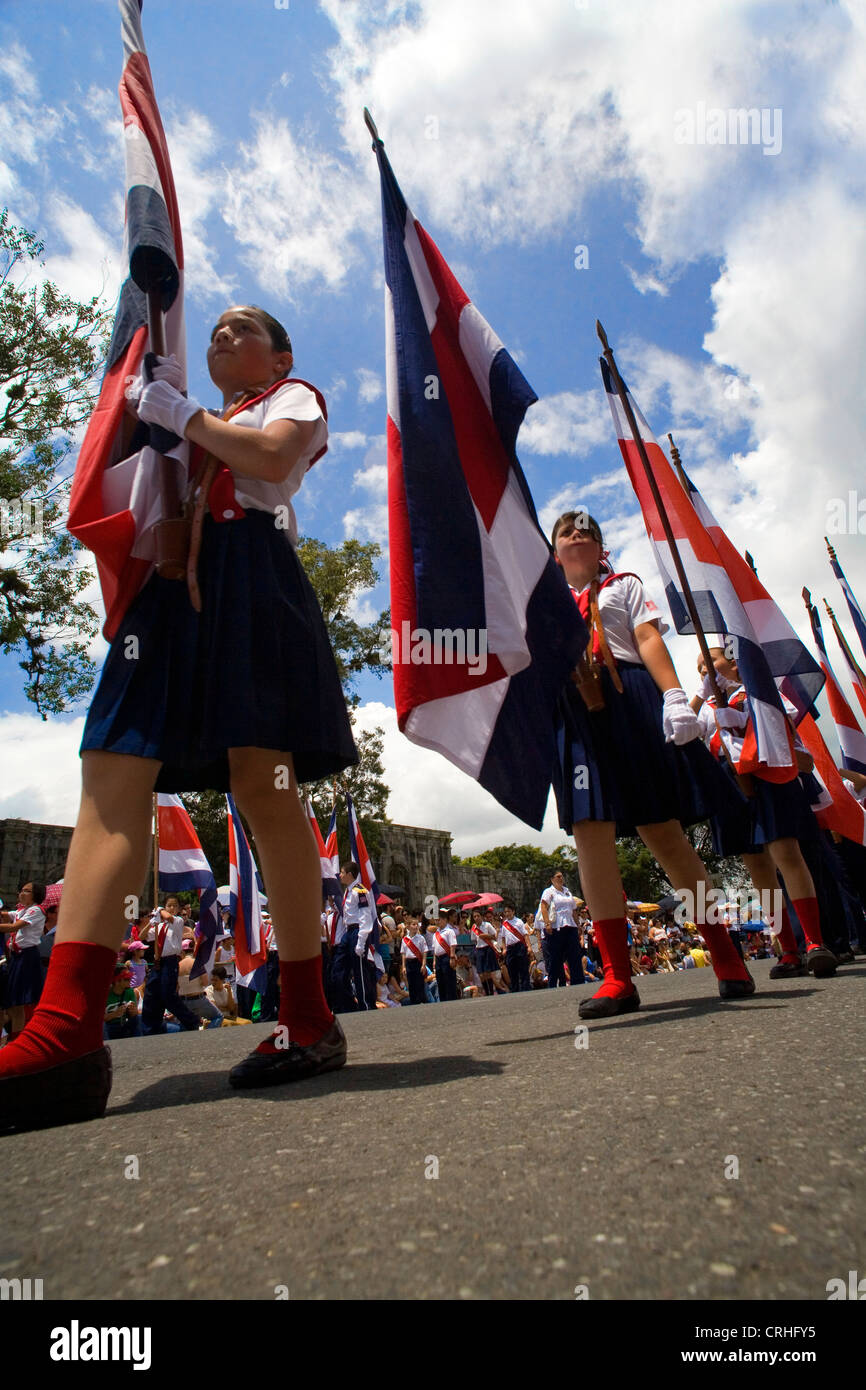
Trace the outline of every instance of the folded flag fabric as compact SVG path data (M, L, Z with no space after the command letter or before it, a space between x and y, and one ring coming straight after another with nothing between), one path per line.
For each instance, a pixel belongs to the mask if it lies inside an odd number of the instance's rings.
M820 664L826 680L825 690L839 739L843 764L846 768L866 775L866 737L836 680L826 652L820 618L816 609L807 596L806 603ZM805 597L809 591L804 591Z
M231 794L226 793L228 811L230 911L234 923L235 953L239 981L252 988L263 990L266 985L267 944L262 914L259 888L261 881L244 829Z
M862 710L866 715L866 675L859 666L831 608L827 605L825 599L825 605L833 627L854 691Z
M158 835L159 844L158 865L160 890L167 892L195 889L199 891L199 935L197 939L194 962L190 977L195 978L211 970L214 960L217 938L222 931L215 879L189 815L179 796L161 793L157 797Z
M627 392L693 596L699 620L712 645L723 645L725 635L735 639L735 657L746 693L756 741L758 762L769 769L786 769L797 775L789 729L779 692L789 697L801 718L811 706L824 681L823 674L744 558L736 551L691 482L684 489L652 433L632 395ZM607 362L601 358L602 377L626 469L639 502L676 629L682 635L695 633L660 515Z
M322 882L322 903L326 903L328 898L332 899L339 916L341 914L342 887L339 878L339 857L337 845L336 818L336 804L333 808L328 833L327 841L323 841L321 833L310 798L305 801L307 813L317 844L320 859Z
M361 881L366 890L373 917L373 928L367 939L367 954L372 958L378 950L380 935L380 925L377 904L380 893L371 861L363 837L351 796L347 791L346 796L350 843L350 857L359 867Z
M433 242L408 209L380 140L374 144L381 177L385 265L388 482L392 628L391 653L399 727L411 741L436 750L476 780L509 811L540 829L556 760L553 713L558 695L587 641L585 627L538 524L533 501L515 453L517 433L527 408L538 398L503 345L464 292Z
M67 525L70 532L94 553L106 612L103 634L110 641L131 602L151 572L155 555L152 528L161 515L156 454L148 443L120 461L128 382L140 374L148 342L146 295L141 287L155 282L161 286L167 352L185 364L185 338L183 308L183 251L178 208L164 131L159 114L141 26L141 0L120 0L124 62L119 92L124 125L127 184L124 255L131 272L122 287L100 394L79 453L71 493ZM179 486L186 475L187 446L183 442L170 452L176 458Z
M851 617L857 633L864 656L866 658L866 618L847 580L833 548L825 536L825 542L827 546L831 567L845 595Z
M866 811L852 794L839 772L814 718L808 714L798 725L798 734L814 760L814 774L833 804L815 808L815 814L818 821L824 828L834 831L858 844L866 845Z

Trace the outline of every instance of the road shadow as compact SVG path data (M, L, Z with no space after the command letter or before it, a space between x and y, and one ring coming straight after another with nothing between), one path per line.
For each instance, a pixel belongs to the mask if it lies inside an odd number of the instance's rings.
M573 1036L575 1027L584 1025L594 1030L608 1026L638 1028L659 1023L681 1022L719 1012L725 1013L785 1008L788 1000L809 997L816 991L812 988L799 988L772 996L764 994L733 1001L724 1001L716 997L699 998L643 1003L637 1013L592 1020L582 1020L576 1012L574 1027L552 1033L521 1038L510 1038L484 1043L487 1048L544 1042Z
M174 1108L231 1099L267 1100L271 1102L286 1103L319 1094L387 1091L440 1085L473 1077L500 1076L506 1067L504 1063L484 1061L464 1055L425 1058L412 1062L386 1062L350 1064L340 1070L301 1082L246 1090L234 1090L229 1084L226 1072L188 1072L165 1077L143 1088L122 1105L109 1107L106 1118L167 1108Z

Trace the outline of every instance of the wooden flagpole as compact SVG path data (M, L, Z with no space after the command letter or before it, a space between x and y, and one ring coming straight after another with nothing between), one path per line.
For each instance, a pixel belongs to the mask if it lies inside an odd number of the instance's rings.
M718 707L727 707L727 698L717 682L715 668L706 638L664 503L661 496L626 390L602 325L597 319L596 327L610 370L647 478L650 489L660 517L686 604L706 667L709 682Z

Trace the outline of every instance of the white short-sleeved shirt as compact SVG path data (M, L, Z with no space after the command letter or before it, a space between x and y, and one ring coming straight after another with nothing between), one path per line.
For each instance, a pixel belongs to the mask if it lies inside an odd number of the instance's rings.
M426 937L419 932L410 937L404 937L401 942L401 953L408 962L414 961L423 965L426 955L427 949L427 944ZM409 939L417 947L420 954L420 959L408 944Z
M525 943L527 940L527 929L525 923L517 917L504 919L499 935L499 943L507 948L520 944L519 939L509 927L513 927Z
M45 918L41 908L37 904L33 904L28 908L17 914L14 919L20 924L18 931L14 935L15 944L22 949L34 946L38 946L42 939L44 930Z
M598 592L598 601L602 624L609 648L615 660L640 663L641 657L634 641L634 628L641 623L653 622L663 636L670 627L665 623L660 610L653 600L646 595L641 581L634 576L626 575L614 580ZM572 593L584 592L572 588Z
M548 907L548 915L552 919L550 925L555 931L565 927L571 927L576 926L573 913L575 903L573 895L566 887L562 892L558 892L552 884L542 895L541 901L546 903Z
M187 925L183 917L175 915L170 922L165 922L161 918L157 925L158 934L163 926L167 929L160 957L164 958L181 955L183 941L186 934Z
M433 937L433 944L434 956L439 957L445 955L450 955L450 951L447 947L457 947L457 937L456 933L452 927L446 926L435 930ZM446 948L440 944L439 937L446 943Z
M318 423L309 447L301 456L286 479L279 485L233 473L235 496L241 506L275 513L278 506L287 507L286 534L294 547L298 542L297 523L292 502L314 457L327 444L328 428L315 395L308 387L296 382L289 382L256 404L238 413L230 422L239 426L259 429L283 419Z

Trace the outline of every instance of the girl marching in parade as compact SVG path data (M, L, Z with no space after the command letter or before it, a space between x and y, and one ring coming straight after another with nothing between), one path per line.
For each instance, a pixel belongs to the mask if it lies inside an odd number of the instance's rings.
M556 556L592 634L591 647L560 699L557 728L559 756L553 779L561 826L575 835L582 885L605 967L602 989L579 1007L582 1018L602 1017L635 1010L641 1002L632 982L622 884L615 852L615 836L639 834L677 890L687 889L695 896L695 920L710 949L722 999L738 999L753 993L755 986L726 929L702 920L698 883L712 887L703 865L682 829L725 805L745 812L745 802L720 773L700 739L700 727L682 689L663 639L666 626L635 575L612 573L598 523L584 511L563 513L553 528L552 542Z
M17 1124L62 1123L102 1115L111 1085L110 1053L102 1044L102 1018L130 896L138 896L145 878L150 841L152 794L206 788L232 791L254 834L279 946L281 1001L276 1033L230 1073L234 1086L266 1085L310 1076L343 1065L346 1041L323 996L320 945L321 874L318 852L296 784L338 773L357 760L345 703L319 606L293 547L297 537L291 502L308 468L327 446L325 404L317 390L291 378L292 346L281 324L257 306L235 306L218 318L206 356L211 378L224 398L222 418L178 391L179 373L173 359L159 359L158 379L141 386L136 409L138 420L167 429L196 445L190 471L210 456L219 468L202 518L198 576L202 607L198 613L179 584L152 571L114 635L86 723L82 743L82 800L66 866L59 926L41 1001L24 1032L0 1053L0 1117Z
M814 879L805 860L801 844L821 834L807 792L798 773L757 763L753 728L737 664L718 648L709 649L717 675L728 694L727 709L718 709L707 685L696 701L703 734L711 750L731 774L746 778L749 797L746 815L716 814L711 819L714 846L718 855L740 855L759 894L778 892L777 870L782 879L806 940L806 965L804 969L786 907L781 908L781 923L778 933L783 953L781 961L770 970L771 979L804 975L807 969L818 977L835 973L838 960L824 943ZM804 766L812 762L804 747L798 746L792 728L792 747ZM699 673L707 679L703 655L698 662ZM785 700L789 720L796 710Z

